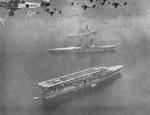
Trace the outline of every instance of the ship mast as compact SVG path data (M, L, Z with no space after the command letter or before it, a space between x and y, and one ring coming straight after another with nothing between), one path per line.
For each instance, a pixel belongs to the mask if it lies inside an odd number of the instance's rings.
M85 28L81 28L80 26L79 31L78 33L82 35L78 38L80 38L80 43L77 45L83 48L91 48L93 45L93 38L90 36L95 34L96 33L91 33L90 35L91 30L90 30L88 25L86 25ZM84 33L84 34L83 35L83 33Z

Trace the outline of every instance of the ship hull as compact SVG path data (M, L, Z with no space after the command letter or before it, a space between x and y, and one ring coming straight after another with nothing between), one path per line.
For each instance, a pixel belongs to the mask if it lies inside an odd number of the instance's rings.
M84 88L78 89L79 90L72 92L74 91L61 95L59 95L55 97L46 99L47 98L43 98L42 101L44 107L53 108L54 108L61 105L62 104L64 104L73 100L79 99L80 98L84 98L86 96L94 95L98 93L99 93L104 90L104 88L110 87L113 83L121 77L121 75L122 74L119 73L115 74L115 75L108 78L97 83L95 87L88 86Z
M90 48L75 47L70 47L62 48L58 48L50 49L49 52L52 53L56 54L61 53L97 53L109 51L116 51L116 47L112 45L113 46L107 45L103 46L95 46L97 47L94 46Z

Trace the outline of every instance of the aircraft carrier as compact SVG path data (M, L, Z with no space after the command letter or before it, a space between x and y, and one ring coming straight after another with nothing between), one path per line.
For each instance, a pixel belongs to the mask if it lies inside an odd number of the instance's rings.
M98 83L99 83L107 79L111 78L116 75L120 73L120 69L124 67L121 65L115 65L117 66L108 67L104 67L102 66L98 67L94 67L90 68L77 72L67 75L52 79L38 83L38 87L39 85L42 89L43 90L42 99L51 99L56 97L59 96L67 94L71 92L77 92L78 90L90 87L96 87ZM39 97L35 97L34 99L39 99Z

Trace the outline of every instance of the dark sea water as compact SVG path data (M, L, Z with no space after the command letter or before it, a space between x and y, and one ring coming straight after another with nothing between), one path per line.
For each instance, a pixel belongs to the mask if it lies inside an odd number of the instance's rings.
M24 10L17 11L13 17L7 19L5 27L0 27L0 82L0 114L3 115L146 115L150 114L150 33L150 19L148 9L149 2L145 0L142 1L138 0L137 1L131 0L129 6L118 9L113 9L106 7L90 10L83 12L77 8L75 8L76 13L81 15L77 16L71 17L72 11L68 12L63 2L59 5L64 9L66 17L51 17L44 13L37 16L34 16L29 19L26 18ZM51 102L46 106L40 101L33 101L32 98L36 96L41 96L42 91L37 85L39 82L64 75L94 66L98 66L102 65L107 66L112 66L118 64L124 65L124 67L121 71L122 76L114 80L111 80L100 87L93 93L74 95L66 101L62 100L55 107L51 107ZM117 46L117 53L112 53L108 52L99 54L58 54L56 55L48 53L48 49L56 47L67 46L76 44L79 41L75 39L67 39L66 35L70 33L76 33L80 25L84 25L88 23L92 29L97 29L99 32L95 39L96 43L100 45L107 44L113 44ZM0 11L2 17L7 15L7 10Z

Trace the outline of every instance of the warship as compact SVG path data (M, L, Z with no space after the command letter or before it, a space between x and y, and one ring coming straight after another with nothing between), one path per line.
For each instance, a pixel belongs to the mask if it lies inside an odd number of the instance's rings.
M98 33L98 31L96 30L90 30L87 25L85 28L86 29L80 28L78 33L74 34L71 34L67 35L67 38L78 38L80 41L80 43L75 46L64 47L58 48L54 48L49 50L50 53L96 53L108 51L116 51L116 46L112 45L102 45L102 46L94 44L93 39L94 38L90 37Z
M106 80L110 78L113 78L115 75L120 74L120 70L124 67L121 65L115 65L117 66L107 67L102 66L89 68L84 70L80 71L67 75L62 76L57 78L54 78L46 81L40 82L39 81L38 86L42 88L42 97L34 97L33 100L40 99L40 98L45 100L50 99L52 99L59 96L64 96L62 95L68 94L72 92L76 93L79 90L92 87L96 87L98 84L99 83Z

